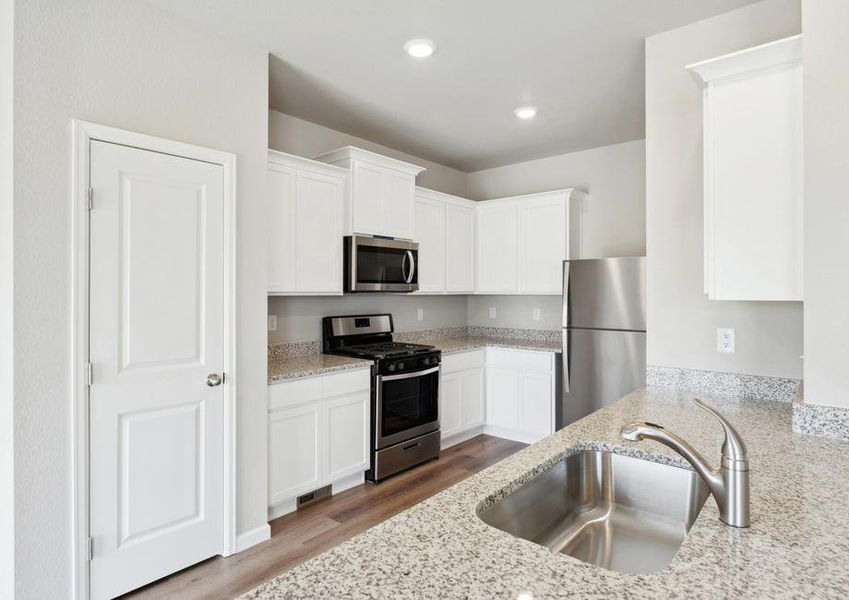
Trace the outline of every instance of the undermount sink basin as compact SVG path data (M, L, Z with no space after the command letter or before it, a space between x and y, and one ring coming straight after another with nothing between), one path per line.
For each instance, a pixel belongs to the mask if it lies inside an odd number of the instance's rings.
M492 527L576 558L611 570L632 573L646 573L661 570L670 563L702 508L709 493L705 482L693 471L606 452L588 451L567 457L482 512L480 518Z

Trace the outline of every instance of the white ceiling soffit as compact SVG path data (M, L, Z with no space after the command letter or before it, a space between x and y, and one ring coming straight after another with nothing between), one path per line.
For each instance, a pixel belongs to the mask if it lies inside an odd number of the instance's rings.
M644 137L644 37L751 4L753 0L390 0L150 0L189 19L202 21L225 34L270 52L270 108L465 171L469 171L616 143ZM413 59L402 50L405 42L416 37L434 40L438 50L428 59ZM538 116L525 122L514 117L514 108L525 104L539 107Z

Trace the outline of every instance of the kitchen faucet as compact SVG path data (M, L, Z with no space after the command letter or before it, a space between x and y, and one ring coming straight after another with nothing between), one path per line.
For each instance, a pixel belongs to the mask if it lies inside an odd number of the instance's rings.
M714 416L720 423L724 431L725 438L721 451L721 468L714 469L700 453L688 442L659 425L646 422L636 422L623 426L620 431L620 436L628 441L654 440L672 448L688 461L707 484L719 508L720 518L724 523L736 527L748 527L750 523L750 504L749 467L746 448L739 434L734 428L722 415L699 399L694 399L696 405Z

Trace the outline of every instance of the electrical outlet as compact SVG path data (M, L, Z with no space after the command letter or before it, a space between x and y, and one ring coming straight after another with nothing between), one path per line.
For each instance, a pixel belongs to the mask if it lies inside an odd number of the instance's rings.
M721 353L735 353L735 330L732 328L717 328L717 351Z
M535 321L539 321L541 318L541 310L538 308L534 308L532 312L532 319Z
M489 307L489 318L491 319L495 319L496 317L496 307Z
M277 315L270 314L272 315L268 315L268 331L276 331L277 329Z
M423 319L423 310L422 308L418 308L417 311L417 319L418 321L422 321Z

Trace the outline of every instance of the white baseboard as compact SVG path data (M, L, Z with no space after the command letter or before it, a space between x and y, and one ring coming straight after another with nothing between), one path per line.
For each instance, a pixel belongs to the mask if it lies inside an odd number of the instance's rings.
M355 473L331 482L331 494L334 495L355 487L364 483L365 471L360 471ZM281 501L268 507L267 517L269 521L273 520L297 510L297 496L289 499Z
M236 541L236 553L240 552L260 543L269 540L271 536L270 531L270 527L267 523L248 531L238 535Z
M295 511L297 508L297 498L294 497L290 499L285 500L273 505L268 508L268 520L270 521Z
M483 433L489 435L528 444L532 444L546 437L545 435L531 434L500 427L489 425L485 425L483 429Z
M469 430L463 431L441 439L441 450L443 450L478 436L484 432L484 426L479 426Z
M334 495L340 493L364 483L365 482L364 478L365 474L363 470L338 480L332 483L332 494Z

